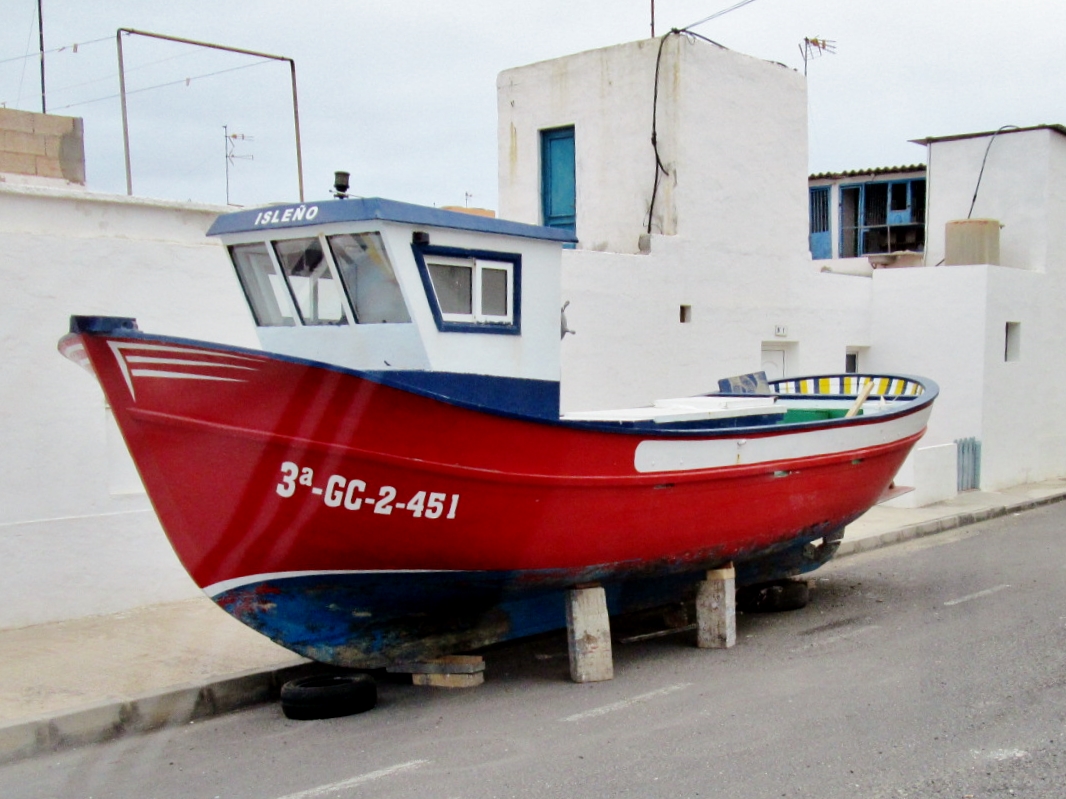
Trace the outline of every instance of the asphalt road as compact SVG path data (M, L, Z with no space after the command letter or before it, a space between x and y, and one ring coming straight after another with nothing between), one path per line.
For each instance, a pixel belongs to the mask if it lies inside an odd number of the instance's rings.
M615 680L581 686L568 682L565 637L555 635L487 652L487 683L476 690L450 691L381 683L379 708L364 715L325 721L291 722L272 706L0 767L0 797L299 799L363 797L732 797L886 798L913 797L1066 797L1066 507L1065 503L838 561L819 571L811 605L799 612L738 618L738 646L728 651L697 651L689 633L615 647Z

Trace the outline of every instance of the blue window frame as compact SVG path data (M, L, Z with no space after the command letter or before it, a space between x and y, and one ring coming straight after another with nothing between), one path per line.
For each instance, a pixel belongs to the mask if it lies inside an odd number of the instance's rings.
M573 126L541 131L541 192L543 224L549 227L564 229L576 232L576 183L575 134Z
M443 332L489 333L519 335L521 331L521 254L440 246L414 242L412 248L421 278L437 328Z
M809 193L809 248L813 259L828 259L832 257L829 202L830 198L830 187L825 185L820 187L811 187Z
M924 251L925 238L926 178L911 179L844 185L840 186L840 257L852 257L901 251Z

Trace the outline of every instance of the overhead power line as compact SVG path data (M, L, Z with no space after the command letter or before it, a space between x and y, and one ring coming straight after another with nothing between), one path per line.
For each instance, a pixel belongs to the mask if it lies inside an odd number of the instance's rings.
M241 65L185 78L126 91L127 96L161 88L184 84L188 86L193 81L215 76L226 73L253 67L267 63L271 63L271 59L264 59L250 64ZM120 94L116 93L59 107L53 110L61 110L111 99L119 98Z
M103 38L61 46L61 47L50 49L44 51L45 55L62 52L69 49L74 53L77 53L79 47L106 41L111 41L113 37L109 36ZM18 61L25 61L29 59L37 59L41 56L39 51L34 53L5 59L0 59L0 65L7 63Z
M714 13L709 16L681 28L680 31L689 31L690 29L722 16L756 1L754 0L742 0L734 5Z

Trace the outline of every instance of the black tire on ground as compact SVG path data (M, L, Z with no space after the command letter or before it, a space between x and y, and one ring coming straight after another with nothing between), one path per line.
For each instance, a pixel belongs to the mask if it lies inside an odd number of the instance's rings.
M315 675L291 680L282 686L280 697L282 710L286 718L302 720L335 718L365 712L375 707L377 700L377 689L373 678L366 674L329 674Z
M783 579L769 582L740 587L736 593L736 606L739 611L754 613L779 612L801 609L809 603L809 588L806 581Z

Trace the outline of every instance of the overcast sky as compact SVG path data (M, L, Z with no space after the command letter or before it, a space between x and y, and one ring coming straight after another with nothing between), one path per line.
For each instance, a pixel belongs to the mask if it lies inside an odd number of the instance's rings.
M491 207L496 205L495 78L502 69L649 36L650 0L451 0L392 0L375 3L328 0L229 2L202 0L136 1L43 0L45 48L68 48L46 56L48 111L85 117L88 183L95 190L125 192L114 31L127 27L292 57L296 61L307 198L326 197L335 169L349 170L354 193L435 205L462 204ZM970 1L929 0L758 0L694 30L732 49L803 70L799 44L806 35L835 40L837 52L809 64L810 169L814 172L924 162L924 149L907 141L919 137L1066 121L1066 69L1062 69L1066 6L1061 0ZM254 139L236 142L236 156L230 172L230 201L239 205L292 200L298 195L288 65L130 36L124 40L135 194L222 203L226 200L224 126ZM40 111L39 62L21 57L37 51L37 0L0 0L0 104ZM687 25L733 4L735 0L656 0L656 33Z

